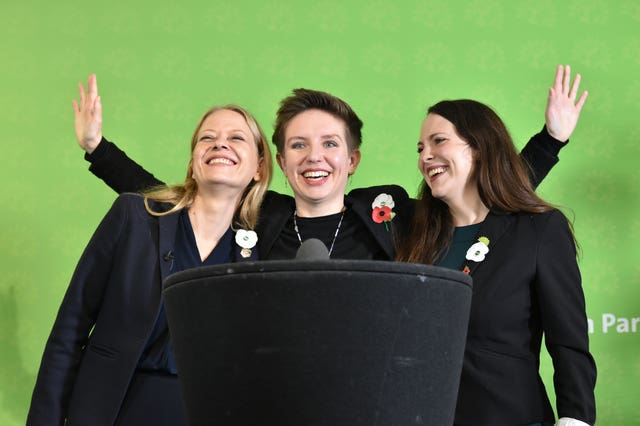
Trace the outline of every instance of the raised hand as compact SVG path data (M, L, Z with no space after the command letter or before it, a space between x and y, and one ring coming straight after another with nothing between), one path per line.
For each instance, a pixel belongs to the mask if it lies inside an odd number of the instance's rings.
M576 75L570 89L571 70L569 65L559 65L557 69L553 86L550 88L548 101L545 113L546 127L549 134L559 141L566 142L573 132L576 126L583 106L588 96L588 92L584 91L576 103L576 99L581 79L580 73Z
M80 99L80 104L74 99L73 104L75 115L75 130L78 143L81 148L90 154L95 150L102 138L102 108L99 94L98 93L96 74L91 74L88 79L87 86L88 92L86 92L82 83L78 84Z

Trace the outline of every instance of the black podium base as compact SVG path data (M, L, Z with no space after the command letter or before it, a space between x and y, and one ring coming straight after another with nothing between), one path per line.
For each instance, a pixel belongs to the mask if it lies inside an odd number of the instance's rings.
M277 261L222 265L184 271L167 278L163 294L188 416L192 425L441 425L452 424L463 355L471 297L471 279L463 273L429 266L390 262L329 260L325 261Z

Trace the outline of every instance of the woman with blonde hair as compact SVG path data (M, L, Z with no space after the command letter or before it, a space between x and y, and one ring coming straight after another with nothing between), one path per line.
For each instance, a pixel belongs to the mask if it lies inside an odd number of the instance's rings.
M27 421L29 425L85 424L89 425L186 424L161 294L162 280L171 273L199 266L257 259L255 227L261 202L272 176L271 154L264 134L251 114L240 106L228 105L212 108L203 115L191 139L191 156L184 184L152 190L142 195L124 194L119 196L99 226L85 250L75 270L44 351ZM101 104L96 92L85 93L81 86L79 106L74 101L77 137L101 137Z

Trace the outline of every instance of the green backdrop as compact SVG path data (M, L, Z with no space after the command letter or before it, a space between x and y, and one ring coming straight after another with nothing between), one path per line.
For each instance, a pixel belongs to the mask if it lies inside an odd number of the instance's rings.
M547 91L558 63L569 63L583 75L583 88L591 92L578 128L557 167L538 190L546 199L562 206L575 221L576 233L582 247L581 265L591 329L591 345L599 370L596 392L600 425L640 425L640 406L636 398L640 375L640 265L638 260L640 233L637 162L639 157L640 41L640 4L636 0L503 1L333 1L182 1L169 6L157 1L97 2L24 0L3 5L0 12L2 51L0 72L3 206L0 218L0 425L23 425L43 347L72 271L88 239L116 195L90 173L74 138L71 99L77 97L76 83L97 72L103 102L105 134L165 181L182 181L187 161L189 137L201 113L212 104L235 102L250 108L270 135L277 102L297 86L326 90L348 101L365 121L362 163L350 187L396 182L414 195L421 176L417 173L415 148L425 107L443 98L471 97L492 105L505 120L519 146L542 127ZM552 389L550 361L546 357L542 366L547 387ZM286 191L278 171L272 188Z

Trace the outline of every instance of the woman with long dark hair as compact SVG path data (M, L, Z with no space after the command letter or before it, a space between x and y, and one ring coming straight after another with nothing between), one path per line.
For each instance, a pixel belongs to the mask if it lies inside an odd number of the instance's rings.
M562 212L537 196L530 182L529 175L503 122L489 107L473 100L441 101L429 108L422 126L418 147L418 167L424 177L412 224L398 251L398 260L434 264L463 271L473 277L473 294L469 326L455 419L456 425L554 425L554 413L538 370L542 336L553 362L559 424L593 424L595 420L594 390L597 369L589 350L586 312L572 226ZM584 102L584 96L577 102L578 113ZM566 97L574 102L576 89Z

